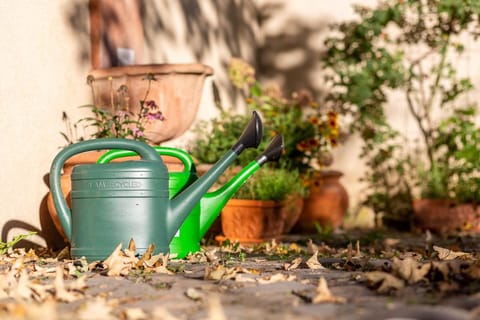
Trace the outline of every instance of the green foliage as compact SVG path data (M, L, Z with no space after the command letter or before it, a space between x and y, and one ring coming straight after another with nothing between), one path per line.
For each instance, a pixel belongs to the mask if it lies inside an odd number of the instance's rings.
M397 216L409 214L416 187L420 187L423 196L466 198L478 201L478 156L478 143L472 143L473 136L478 136L478 128L471 122L474 117L471 110L460 117L463 108L458 105L459 98L473 88L469 79L457 77L456 57L464 50L464 35L479 27L480 0L459 1L443 0L423 1L409 0L399 1L389 0L380 2L375 9L356 5L355 10L361 19L333 26L337 33L326 41L325 67L329 73L327 79L332 88L328 101L338 109L351 115L353 119L351 130L360 134L364 142L361 155L369 167L363 179L367 185L367 202L378 212ZM421 140L415 148L408 148L411 143L404 132L394 129L384 111L390 97L386 94L395 89L403 94L403 105L415 121L421 134ZM396 98L396 103L401 105L402 101Z
M238 140L251 117L250 115L234 115L230 113L222 111L220 116L207 121L200 121L194 129L195 139L189 150L191 155L200 162L209 164L217 162ZM244 150L236 160L236 165L244 166L257 156L262 148L260 146L258 150L250 149ZM267 143L263 141L261 146L264 147Z
M284 169L276 169L267 167L266 166L252 175L236 193L233 198L256 200L267 200L280 201L285 199L288 195L297 194L301 196L305 195L305 188L301 180L298 172Z
M255 70L245 62L239 59L233 59L229 69L230 78L233 84L245 94L247 103L251 111L255 110L261 115L264 129L263 140L257 150L263 150L274 136L280 133L284 139L284 153L279 162L278 167L287 168L304 172L331 164L333 160L329 150L338 144L340 139L340 132L337 113L331 110L327 111L317 105L308 91L303 90L293 93L291 99L286 99L278 89L265 86L255 79ZM235 143L249 119L251 115L233 115L223 110L220 117L209 121L204 121L195 127L196 138L192 143L191 154L201 162L214 163ZM258 151L247 150L237 159L237 164L244 165L254 158Z
M32 235L34 235L37 233L35 232L30 232L27 234L21 234L14 237L11 241L7 242L1 242L0 240L0 255L3 255L7 253L9 249L16 245L17 243L26 238Z

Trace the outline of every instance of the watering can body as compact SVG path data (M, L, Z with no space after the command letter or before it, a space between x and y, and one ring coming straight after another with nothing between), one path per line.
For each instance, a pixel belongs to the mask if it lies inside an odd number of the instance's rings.
M170 252L178 258L184 258L190 253L194 253L200 251L200 242L232 195L242 186L245 181L267 161L276 161L280 156L283 149L283 137L280 135L273 139L269 146L264 152L240 171L227 183L216 190L205 194L197 205L193 209L182 225L170 244ZM181 160L184 166L183 172L169 172L169 196L173 197L187 186L198 178L193 161L190 155L184 151L179 149L168 147L157 146L153 148L161 155L175 157ZM125 157L134 156L135 153L124 150L113 150L106 153L98 159L97 163L107 163L115 159Z
M169 198L168 187L168 178L163 167L154 162L136 161L118 163L113 163L107 166L91 165L77 166L72 173L72 190L71 194L72 204L72 219L71 252L74 257L84 256L94 260L98 260L108 256L119 243L128 244L130 239L134 238L137 249L140 253L145 251L151 243L155 243L157 249L161 252L168 252L169 237L167 232L159 230L159 226L167 226L167 206Z
M168 253L170 243L184 221L199 203L201 198L225 170L245 148L257 147L261 140L262 130L260 117L254 112L251 120L236 144L201 178L189 183L180 182L182 190L171 197L169 189L169 172L155 149L142 142L125 139L100 139L84 141L65 147L54 159L50 171L50 185L52 197L60 221L65 233L71 244L71 253L74 258L85 256L89 260L101 260L106 258L119 243L127 244L131 239L135 240L138 254L142 254L151 244L155 244L155 253ZM74 168L72 172L72 189L71 193L72 209L68 207L60 185L61 170L66 160L75 155L83 152L106 149L119 149L131 151L140 155L141 160L115 163L82 165ZM183 176L187 181L191 176Z
M198 202L184 221L172 240L169 245L170 253L177 258L184 258L190 253L198 252L200 249L200 240L203 236L200 232L200 202ZM198 177L193 159L188 153L180 149L169 147L153 146L159 155L174 157L180 160L183 165L183 171L169 171L169 197L172 198L198 179ZM105 164L115 159L134 156L137 154L127 150L111 150L100 157L97 161L98 164Z

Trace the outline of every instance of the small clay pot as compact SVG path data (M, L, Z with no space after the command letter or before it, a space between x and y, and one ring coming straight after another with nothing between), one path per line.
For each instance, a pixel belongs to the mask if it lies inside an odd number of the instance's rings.
M440 232L457 231L461 229L480 232L480 207L473 204L457 204L450 200L444 199L420 199L413 201L414 215L414 226L422 230L429 230L435 232Z
M334 229L339 227L342 223L349 204L349 196L344 186L340 183L340 179L343 174L338 171L331 170L327 171L322 171L312 177L310 184L311 186L309 195L304 200L303 210L297 223L294 228L294 232L307 233L315 233L316 229L315 225L317 224L322 227L330 227Z
M282 211L282 203L274 201L247 200L239 199L230 199L222 210L221 217L222 230L225 237L233 241L238 241L242 243L255 243L267 241L281 236L283 232L285 222L284 218L285 211Z

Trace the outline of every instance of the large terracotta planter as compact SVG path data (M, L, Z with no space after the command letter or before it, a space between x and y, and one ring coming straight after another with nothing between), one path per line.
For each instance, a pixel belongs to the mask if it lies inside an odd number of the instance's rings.
M444 199L420 199L413 201L414 215L414 223L417 228L424 230L428 230L436 232L443 232L465 230L480 232L480 207L473 204L455 204L453 201Z
M156 101L166 119L165 121L153 121L148 124L145 131L146 136L154 145L178 137L190 128L196 116L203 88L205 78L213 73L212 67L201 64L152 64L148 65L133 65L91 70L90 75L94 77L95 99L94 103L100 107L110 108L113 97L114 103L124 105L126 101L116 101L120 98L114 93L122 85L126 85L128 89L128 104L132 112L138 112L140 108L140 101L145 98L148 82L144 79L148 73L153 74L156 80L152 81L148 99ZM114 92L112 96L112 87Z
M282 215L286 213L280 209L282 208L282 202L270 201L248 200L238 199L231 199L223 209L221 215L221 224L224 237L232 241L238 241L242 243L256 243L270 240L278 237L282 235L284 228L285 221Z
M344 186L340 183L340 179L343 174L338 171L331 170L327 171L322 171L313 176L309 196L304 199L303 210L297 223L294 228L294 232L309 233L316 233L316 224L323 227L338 228L341 224L348 208L349 202L349 196Z

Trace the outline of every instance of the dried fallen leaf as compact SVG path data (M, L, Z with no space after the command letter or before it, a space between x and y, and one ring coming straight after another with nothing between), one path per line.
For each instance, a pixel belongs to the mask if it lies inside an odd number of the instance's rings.
M221 281L219 280L226 280L234 278L238 271L238 269L236 268L227 268L222 265L217 265L219 266L213 267L207 266L205 270L205 279Z
M202 300L204 296L204 294L198 290L194 288L188 288L186 292L185 293L186 296L191 299L195 301Z
M101 298L95 298L97 299L87 301L83 304L79 308L76 313L77 319L82 320L89 320L93 318L100 320L114 320L115 318L111 313L113 308L105 299Z
M257 279L257 282L260 284L268 284L278 282L288 281L292 281L296 279L296 276L294 275L289 275L281 273L275 273L277 274L270 275Z
M208 319L211 320L227 320L227 318L221 304L220 298L216 295L211 295L208 301Z
M388 273L380 271L369 272L365 273L365 276L370 285L375 288L380 293L388 293L394 290L399 290L404 288L404 281Z
M420 281L427 275L431 268L431 264L429 263L422 264L416 261L414 258L408 257L404 259L399 259L394 256L392 263L392 271L401 278L405 280L410 284L416 283Z
M285 263L284 268L287 271L293 270L298 268L298 267L302 261L302 258L300 257L298 257L295 259L290 263Z
M108 276L119 276L119 275L123 276L128 275L129 271L137 264L138 260L135 256L131 256L127 255L121 250L122 246L121 242L115 249L112 253L103 263L106 267Z
M213 249L206 251L205 254L206 257L208 262L214 262L218 260L219 259L216 254L217 250L218 250L217 248L213 248Z
M313 254L319 250L317 245L314 244L312 240L313 239L308 239L307 246L307 253L312 254Z
M327 281L326 281L324 277L320 277L318 285L316 291L316 296L312 299L312 303L316 304L321 303L345 303L346 301L345 297L335 296L333 295L328 287Z
M60 301L67 302L72 302L80 298L81 297L79 294L75 294L75 293L66 289L63 277L63 266L59 265L57 266L57 270L56 277L54 282L55 294L55 298Z
M153 310L152 315L153 319L158 320L180 320L180 319L172 315L166 308L162 307L158 306L160 307L157 307Z
M465 258L471 258L472 254L464 252L456 251L454 251L444 248L434 245L433 248L438 254L438 258L441 260L452 260L460 257Z
M316 252L306 261L307 266L311 269L317 270L322 269L326 269L318 260L318 251L314 251Z
M127 320L141 320L146 319L149 317L147 315L142 309L138 308L128 308L122 312L123 317Z

